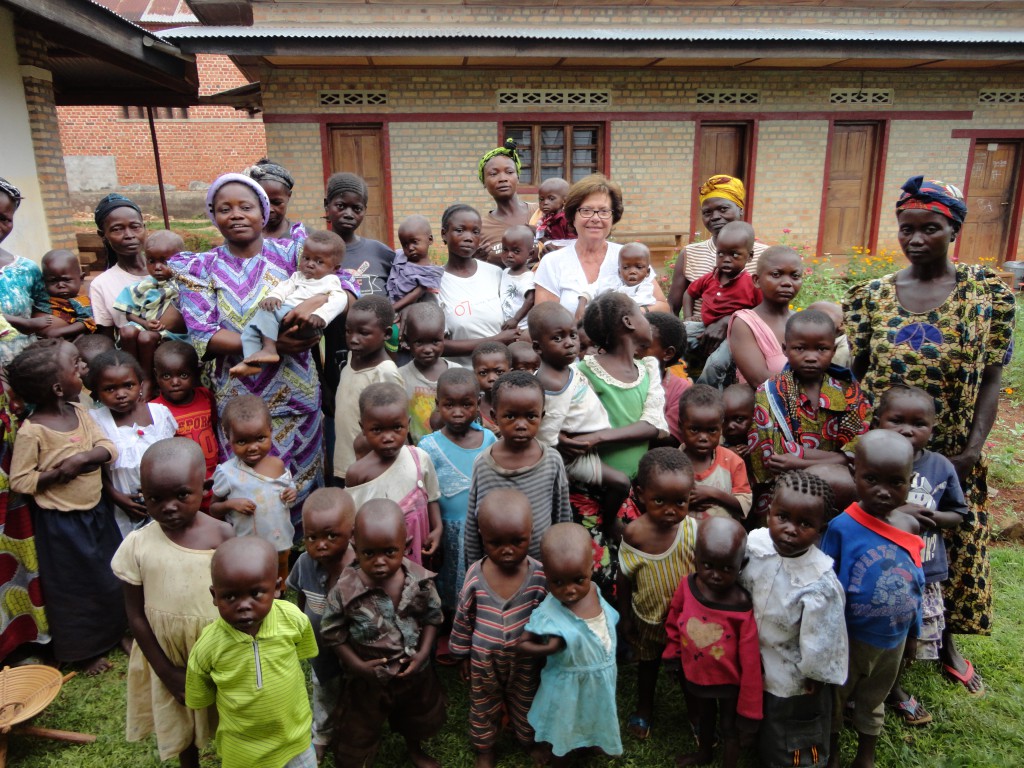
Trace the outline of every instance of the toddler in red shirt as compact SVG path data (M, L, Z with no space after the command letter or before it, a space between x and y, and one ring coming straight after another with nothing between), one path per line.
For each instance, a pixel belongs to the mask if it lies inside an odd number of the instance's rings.
M216 433L216 413L213 394L206 388L199 385L200 370L197 352L191 345L177 340L167 340L158 346L154 355L154 369L160 394L153 402L166 406L171 412L178 424L177 436L185 437L197 442L203 451L206 468L206 479L210 481L217 466L219 449ZM208 512L212 497L208 486L204 492L202 510Z
M662 655L668 669L682 667L688 712L699 713L697 753L682 756L676 761L679 766L704 765L712 761L717 713L723 749L722 768L735 768L739 754L739 731L753 731L761 718L763 688L758 635L750 596L736 581L745 559L746 534L739 522L729 518L711 517L699 523L695 548L696 571L682 580L671 602L666 622L667 645Z
M733 221L722 228L716 238L717 255L715 269L690 284L683 298L683 309L688 345L691 350L699 349L707 359L705 370L697 381L721 388L732 362L728 344L723 344L727 336L729 322L734 312L741 309L751 309L760 304L763 298L761 291L754 285L751 275L744 269L753 254L755 238L753 227L744 221ZM700 315L696 313L695 300L700 300Z

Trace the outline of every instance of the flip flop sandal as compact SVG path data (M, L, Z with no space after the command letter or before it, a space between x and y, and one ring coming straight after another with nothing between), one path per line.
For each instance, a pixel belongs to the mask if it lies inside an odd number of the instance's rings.
M888 706L898 713L906 726L918 727L926 725L932 722L932 716L912 695L909 699L893 703L887 702Z
M627 724L627 730L638 739L644 740L649 737L651 729L651 725L649 721L638 715L635 714L629 717Z
M986 689L983 678L976 672L971 661L966 660L967 668L965 673L958 672L955 667L947 664L942 665L943 672L947 678L954 682L962 684L970 697L979 698L985 695ZM976 686L978 690L971 690L972 683Z

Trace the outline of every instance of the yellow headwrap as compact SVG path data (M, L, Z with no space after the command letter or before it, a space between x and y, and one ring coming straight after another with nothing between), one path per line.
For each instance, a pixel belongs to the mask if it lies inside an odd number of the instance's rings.
M702 205L708 198L723 198L731 201L741 208L745 206L745 188L742 180L726 175L716 175L708 179L699 189L699 200Z

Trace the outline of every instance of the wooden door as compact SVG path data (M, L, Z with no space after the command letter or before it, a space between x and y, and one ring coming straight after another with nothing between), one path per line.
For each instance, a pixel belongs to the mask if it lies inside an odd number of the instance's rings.
M358 174L366 181L368 189L368 202L365 218L358 231L358 235L388 243L392 241L388 215L390 202L385 183L382 132L381 126L360 126L356 127L330 127L332 172L346 171Z
M1017 209L1015 196L1020 165L1021 143L1007 141L993 142L977 139L971 164L967 197L968 215L963 227L958 255L960 260L969 263L981 263L993 266L1007 260L1010 245L1009 241L1013 212Z
M730 175L746 182L748 178L749 143L751 133L749 124L744 123L721 124L717 123L701 123L699 129L698 186L714 175ZM701 223L698 198L695 194L694 199L695 220L705 238L710 236Z
M881 125L877 123L835 123L833 132L827 183L822 251L827 255L849 255L855 247L868 247L871 229L876 213L873 209L881 133Z

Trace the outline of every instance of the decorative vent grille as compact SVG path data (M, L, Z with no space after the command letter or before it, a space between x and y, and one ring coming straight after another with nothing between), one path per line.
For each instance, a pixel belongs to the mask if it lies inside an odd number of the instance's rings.
M524 106L604 106L611 104L611 95L609 91L563 89L559 90L541 89L535 90L502 90L497 93L497 105Z
M835 105L892 105L894 101L894 89L873 89L852 88L848 89L831 89L829 103Z
M383 91L373 91L353 90L351 91L321 91L319 95L319 105L323 107L364 106L388 106L388 93Z
M993 105L1004 104L1020 104L1024 103L1024 90L1004 90L1000 89L994 90L980 90L978 98L979 104Z
M756 105L760 103L760 92L734 89L716 89L714 90L701 90L696 93L696 104L719 105Z

